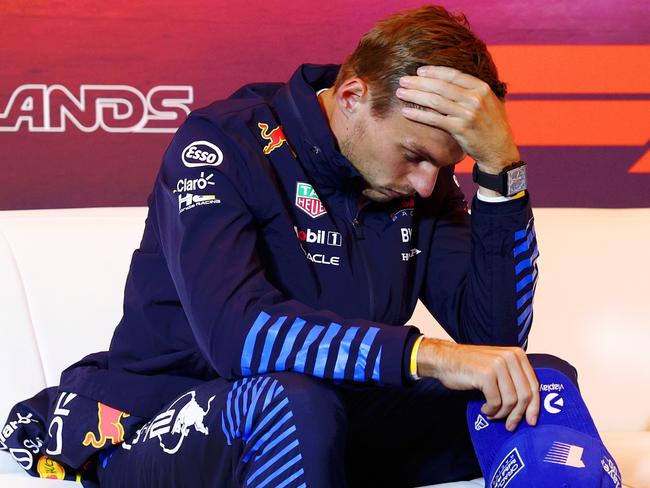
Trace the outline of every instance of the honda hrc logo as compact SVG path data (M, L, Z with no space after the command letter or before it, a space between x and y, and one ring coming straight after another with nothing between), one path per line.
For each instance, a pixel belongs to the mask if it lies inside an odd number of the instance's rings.
M340 232L320 230L313 231L308 228L305 230L299 230L295 225L294 227L295 233L299 240L303 242L320 244L340 247L342 244L342 237Z

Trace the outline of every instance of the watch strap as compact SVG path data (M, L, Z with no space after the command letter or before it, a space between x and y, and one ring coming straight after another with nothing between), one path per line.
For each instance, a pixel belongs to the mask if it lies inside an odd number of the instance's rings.
M524 190L527 185L525 178L525 161L516 161L502 170L499 174L492 174L484 172L480 170L477 163L474 164L472 174L473 181L485 188L495 191L504 196L512 196ZM510 188L509 181L509 175L516 175L519 171L518 177L523 175L523 187L521 182L514 188ZM514 181L517 180L510 178Z
M473 167L472 178L473 176L473 181L477 183L481 186L498 192L503 195L505 190L504 180L503 175L503 171L498 174L494 174L486 173L480 170L476 162Z

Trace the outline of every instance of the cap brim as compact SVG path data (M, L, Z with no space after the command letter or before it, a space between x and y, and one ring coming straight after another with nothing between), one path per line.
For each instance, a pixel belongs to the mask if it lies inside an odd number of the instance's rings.
M620 474L611 456L600 440L577 430L560 425L540 425L533 429L525 429L505 442L498 451L496 459L486 477L486 487L529 488L547 488L552 487L575 488L616 488L621 486Z

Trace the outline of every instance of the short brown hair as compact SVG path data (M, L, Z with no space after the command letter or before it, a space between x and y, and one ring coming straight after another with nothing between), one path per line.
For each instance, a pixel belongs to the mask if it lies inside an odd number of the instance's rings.
M341 67L334 86L336 91L346 79L357 76L369 84L372 95L372 112L377 117L382 117L400 100L394 95L402 76L417 74L417 68L424 65L437 65L451 67L472 75L486 82L499 99L504 100L506 93L506 85L499 80L497 70L484 42L476 37L470 30L468 20L464 14L452 14L441 6L430 5L394 14L379 22L363 36L354 52L349 56Z

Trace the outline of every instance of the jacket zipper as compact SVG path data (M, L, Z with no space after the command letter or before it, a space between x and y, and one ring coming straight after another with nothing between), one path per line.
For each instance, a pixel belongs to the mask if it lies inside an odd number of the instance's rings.
M356 246L361 256L366 277L369 294L369 301L370 319L374 321L375 319L375 302L374 289L372 285L372 277L371 277L369 264L366 256L360 244L356 242ZM364 240L365 238L362 224L360 218L360 214L365 205L357 209L353 217L351 209L351 203L357 208L356 195L353 194L347 205L348 214L352 224L354 234L356 238L355 241Z

